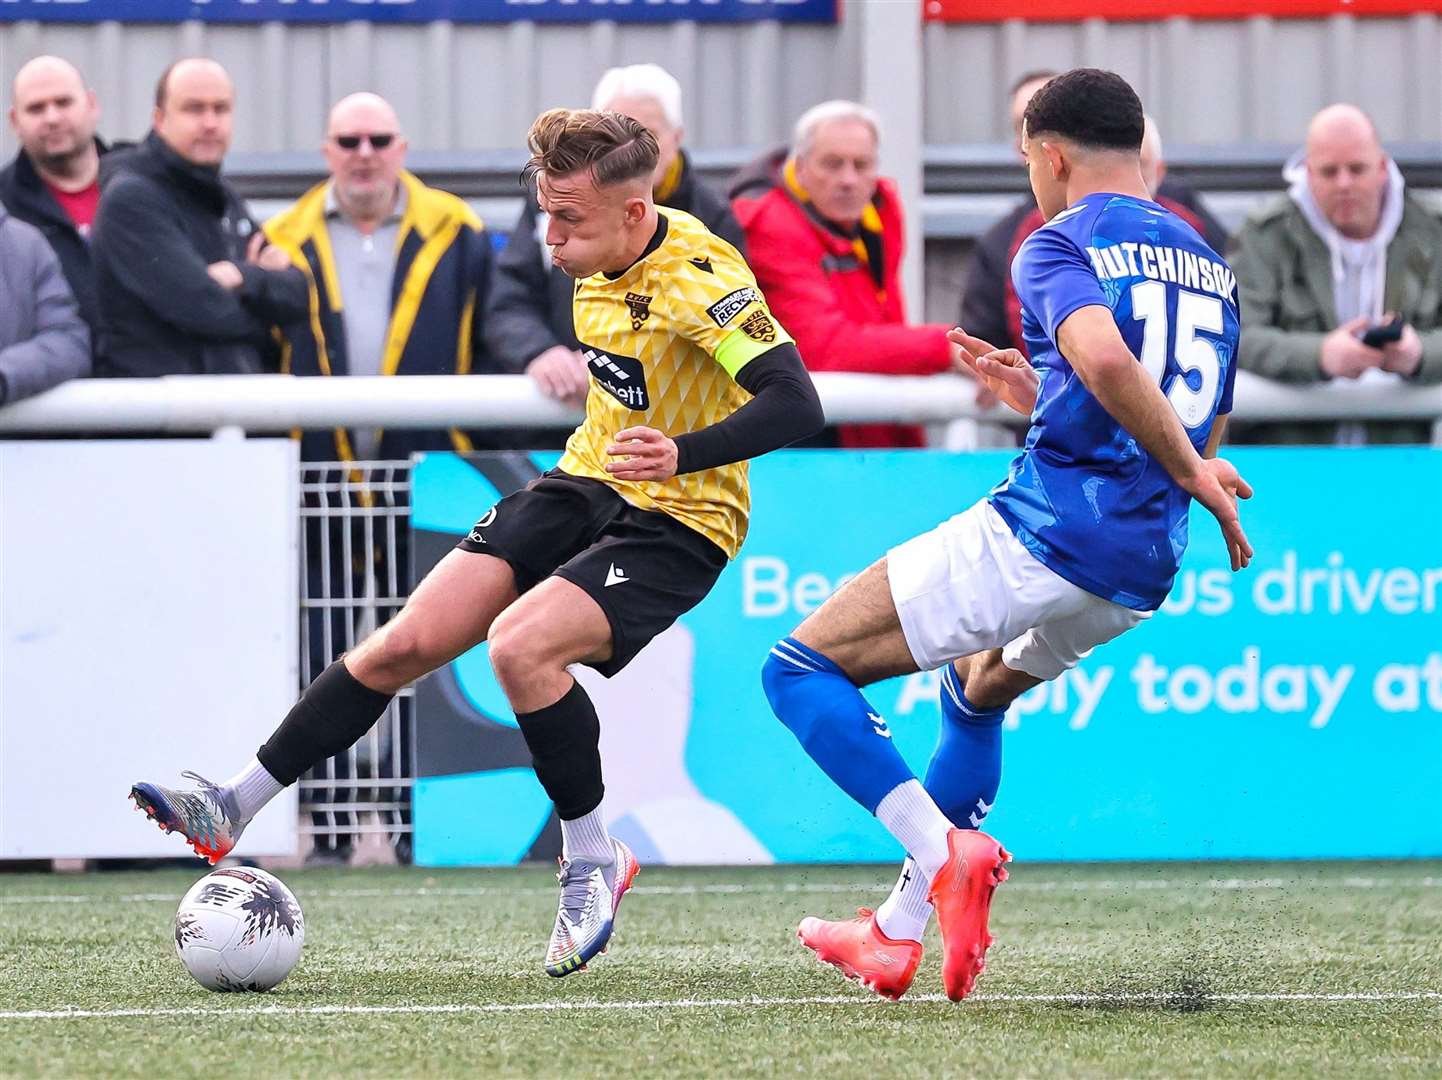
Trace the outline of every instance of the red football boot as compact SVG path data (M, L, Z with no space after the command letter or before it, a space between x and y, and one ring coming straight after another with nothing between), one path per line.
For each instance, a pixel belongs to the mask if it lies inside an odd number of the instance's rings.
M1008 877L1004 864L1012 858L993 837L979 831L954 829L948 835L949 857L932 881L929 896L937 917L943 945L943 982L946 995L953 1001L960 1001L973 989L976 979L985 969L984 955L993 940L987 929L990 904L995 888Z
M899 1000L910 986L920 962L923 950L921 942L891 939L882 932L871 909L859 908L857 917L849 920L828 921L813 917L804 918L798 929L797 937L807 947L813 950L821 961L836 967L847 977L891 1000Z

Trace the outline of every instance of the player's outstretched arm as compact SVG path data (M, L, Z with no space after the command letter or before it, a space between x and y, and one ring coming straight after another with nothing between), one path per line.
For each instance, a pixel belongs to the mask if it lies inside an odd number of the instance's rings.
M1179 419L1153 378L1131 353L1115 324L1111 310L1101 305L1086 305L1069 314L1056 330L1056 343L1081 380L1111 416L1120 423L1184 490L1207 508L1217 520L1226 541L1233 571L1249 564L1253 551L1241 525L1236 501L1252 496L1252 489L1231 464L1219 458L1204 459L1192 445Z
M751 359L735 374L736 382L753 395L752 399L716 424L671 438L654 428L638 427L620 431L606 452L616 459L605 466L607 472L619 479L657 481L679 474L701 471L756 457L816 434L824 424L824 414L814 386L794 344L786 341Z
M1026 357L1017 349L999 349L983 339L970 335L960 326L947 331L947 338L958 348L961 365L999 400L1022 415L1029 417L1034 409L1041 379Z

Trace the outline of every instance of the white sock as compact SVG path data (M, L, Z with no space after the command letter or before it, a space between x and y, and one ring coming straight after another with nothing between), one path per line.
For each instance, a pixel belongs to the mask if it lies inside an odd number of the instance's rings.
M614 849L598 808L579 818L560 821L563 839L563 855L566 860L584 862L603 867L612 865L615 860Z
M954 826L940 810L918 780L912 778L893 789L882 799L874 815L900 843L920 868L928 884L948 859L947 835Z
M241 819L248 821L272 799L282 791L284 786L270 774L256 758L252 758L247 767L221 786L225 794L229 795Z
M890 894L875 913L877 925L887 937L897 940L921 941L934 909L928 899L929 884L915 861L909 857L904 862L902 870Z

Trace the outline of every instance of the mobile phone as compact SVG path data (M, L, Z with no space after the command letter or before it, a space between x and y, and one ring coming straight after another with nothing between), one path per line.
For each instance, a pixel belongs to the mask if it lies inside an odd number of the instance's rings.
M1375 324L1368 328L1360 337L1362 343L1373 348L1380 348L1385 345L1400 340L1405 324L1403 317L1399 313L1388 322Z

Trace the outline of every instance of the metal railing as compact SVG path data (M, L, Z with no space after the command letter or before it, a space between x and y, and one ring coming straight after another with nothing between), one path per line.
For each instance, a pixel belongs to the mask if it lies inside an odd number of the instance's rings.
M76 380L33 398L0 408L0 435L28 433L114 433L209 434L228 430L260 434L348 426L414 429L536 427L573 425L581 414L542 396L528 377L518 375L303 378L279 375L173 376L154 379ZM962 419L1022 426L1026 420L1004 408L979 409L974 402L975 384L956 376L915 377L824 373L813 376L829 423L939 423ZM1364 420L1433 421L1442 421L1442 385L1371 385L1334 382L1292 387L1239 371L1235 387L1236 419L1246 421L1313 420Z

